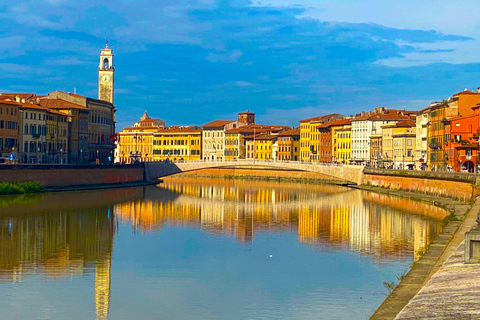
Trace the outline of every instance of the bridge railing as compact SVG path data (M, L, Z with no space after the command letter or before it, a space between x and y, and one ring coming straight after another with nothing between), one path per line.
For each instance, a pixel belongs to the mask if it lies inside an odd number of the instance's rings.
M235 164L242 163L249 164L270 163L268 164L275 163L280 163L299 164L306 165L325 166L332 167L330 166L340 167L344 165L340 163L331 163L315 162L299 161L287 160L251 159L232 159L216 160L212 160L206 159L208 160L186 160L164 161L156 161L154 162L180 163L201 163L222 164L226 164L230 163Z

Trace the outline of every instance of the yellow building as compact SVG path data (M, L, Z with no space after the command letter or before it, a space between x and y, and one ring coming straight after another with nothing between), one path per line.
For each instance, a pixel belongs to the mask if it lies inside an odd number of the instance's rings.
M393 149L393 128L395 127L396 123L389 123L381 126L381 130L382 136L381 140L382 142L382 159L384 167L389 168L394 168L394 160Z
M287 130L282 132L278 134L277 144L278 146L278 154L276 158L278 160L287 160L298 161L300 152L300 128L295 128L297 129Z
M405 169L409 166L414 164L415 142L415 122L411 120L406 120L394 123L390 123L382 125L382 144L383 160L384 166L396 169Z
M149 117L146 110L139 122L135 123L132 127L126 128L121 132L119 132L115 157L115 162L120 163L128 163L148 162L154 160L154 134L165 127L165 122L160 119L153 119Z
M250 156L247 156L247 143L245 138L250 137L252 141L249 143L249 147L252 148L253 139L253 135L268 134L276 135L290 127L278 126L273 126L253 124L249 124L238 128L236 128L225 131L225 159L229 160L234 159L244 159L248 158L253 159L253 153L251 148L250 151ZM275 155L275 150L276 145L272 145L272 154Z
M343 163L348 164L350 159L351 135L351 119L340 119L332 122L330 128L331 126L332 142L332 162Z
M273 146L277 139L277 135L265 134L260 134L256 136L255 137L255 157L256 159L265 160L271 160L274 158L273 151L272 153Z
M170 161L197 160L201 160L202 136L202 130L195 126L184 127L182 126L172 126L174 127L163 128L154 133L153 150L153 161L163 161L168 159Z
M393 152L395 167L403 170L414 167L415 163L414 154L415 156L415 140L416 136L415 129L415 122L411 120L407 120L398 122L393 128Z
M320 145L321 141L320 137L320 133L318 129L319 126L327 122L337 119L341 119L344 117L339 114L331 114L322 116L300 120L300 161L309 161L318 162L320 159L319 151L321 147Z

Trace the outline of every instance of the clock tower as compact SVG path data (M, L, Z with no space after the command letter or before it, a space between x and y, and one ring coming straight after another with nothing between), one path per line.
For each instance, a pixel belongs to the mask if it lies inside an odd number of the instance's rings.
M113 55L112 50L108 47L108 43L107 41L105 48L102 49L100 55L100 60L98 72L98 99L109 102L113 104L114 102L114 76L115 68L113 64Z

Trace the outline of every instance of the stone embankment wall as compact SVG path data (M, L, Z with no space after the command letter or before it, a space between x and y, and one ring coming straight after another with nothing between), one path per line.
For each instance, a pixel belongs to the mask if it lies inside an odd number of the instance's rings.
M310 172L300 171L277 170L263 169L228 168L210 168L206 169L196 170L178 174L178 176L203 177L217 177L228 178L232 177L251 178L265 178L265 180L276 179L280 178L284 179L301 180L312 180L335 181L339 181L341 180L336 180L329 176L322 174Z
M17 182L34 181L38 181L44 187L58 187L114 184L143 181L144 179L144 170L142 165L133 166L131 165L105 165L100 166L84 165L1 165L0 170L0 182L9 182L13 183Z
M478 177L474 174L465 173L439 172L410 171L406 170L390 170L369 168L365 168L363 180L363 184L395 190L402 190L448 197L453 198L457 198L461 200L471 200L480 194L480 186Z

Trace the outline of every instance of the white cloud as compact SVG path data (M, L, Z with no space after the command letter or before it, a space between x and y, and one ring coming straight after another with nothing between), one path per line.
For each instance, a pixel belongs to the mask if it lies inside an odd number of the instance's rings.
M428 1L406 0L399 1L395 0L365 0L361 1L355 0L252 0L252 5L260 6L300 7L308 9L301 17L318 19L324 21L336 21L356 23L375 23L390 27L406 29L436 30L446 33L453 33L473 37L480 26L478 15L480 11L480 2L472 0L462 0L454 1L446 0Z
M242 81L237 81L235 82L238 87L248 87L255 86L257 85L250 82Z
M79 59L75 57L68 57L70 58L54 59L49 59L45 61L45 64L48 65L59 65L63 66L76 65L80 65L88 63L88 64L92 63L90 61L86 62Z
M366 0L362 1L352 0L252 0L252 6L297 7L302 7L305 11L296 18L303 19L313 19L321 21L326 21L356 23L373 23L392 28L416 30L433 30L447 34L451 34L475 38L480 32L480 21L477 16L480 11L480 2L471 0L451 1L447 0L429 1L405 0L401 1L385 0ZM480 47L480 40L475 39L461 43L455 42L448 42L428 44L416 44L412 46L422 50L445 50L441 52L416 52L406 54L404 58L395 58L378 61L381 65L398 67L422 65L439 62L452 63L468 63L480 61L479 51Z
M241 57L243 54L243 52L239 50L232 50L231 52L223 54L211 53L207 56L207 60L211 62L225 62L234 63L238 61Z
M445 41L433 43L396 43L399 45L406 45L416 48L414 52L405 53L402 58L392 58L379 60L375 63L382 65L392 67L406 67L423 65L431 63L441 63L462 64L476 62L480 61L478 54L480 51L480 41L474 40L476 41L465 41L460 43L458 42Z

